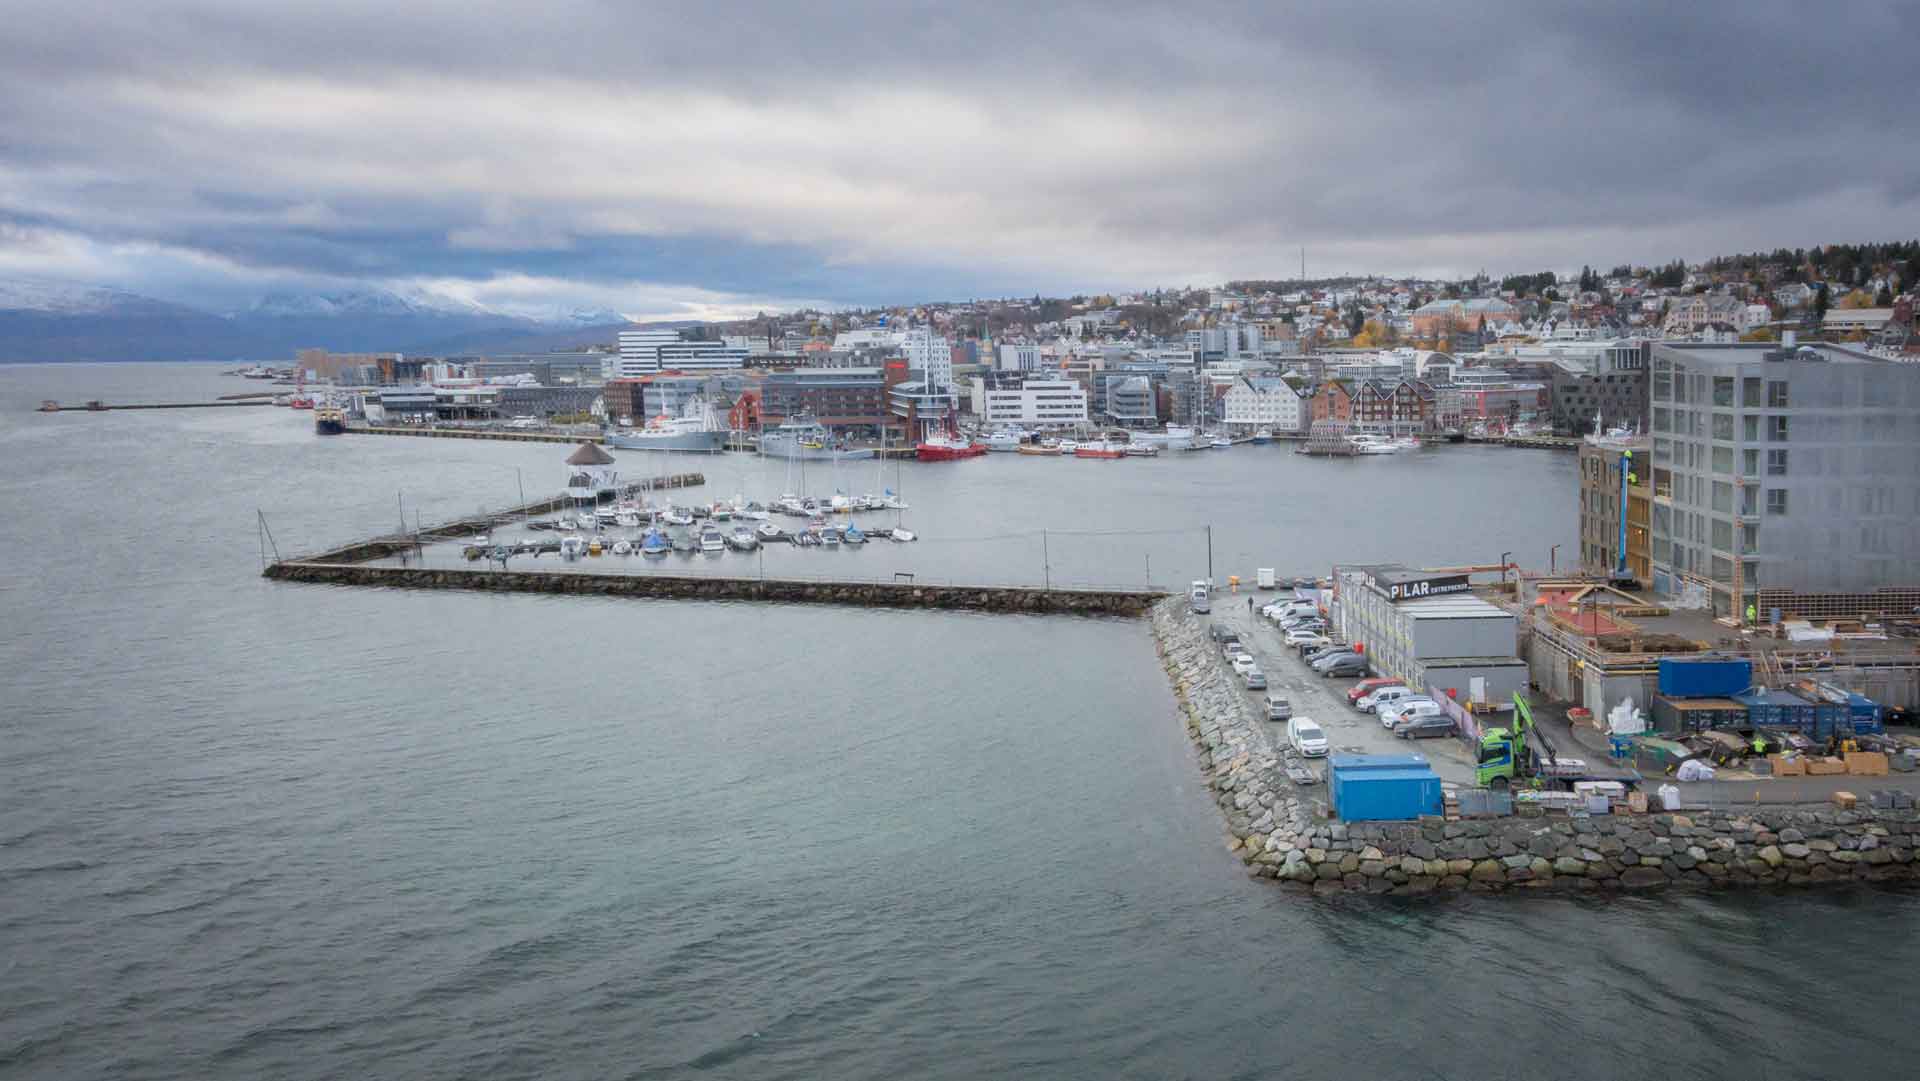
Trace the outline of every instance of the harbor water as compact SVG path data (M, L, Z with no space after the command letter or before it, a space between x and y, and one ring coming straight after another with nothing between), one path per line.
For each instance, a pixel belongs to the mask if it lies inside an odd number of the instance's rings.
M805 1078L1498 1076L1893 1077L1920 1049L1895 989L1920 960L1915 893L1877 890L1742 896L1312 901L1254 881L1226 851L1145 625L1135 621L310 587L262 581L260 513L289 554L556 490L565 447L312 434L310 417L280 409L34 414L39 400L202 400L248 388L207 366L0 366L0 535L11 554L0 570L0 1078L673 1077ZM1322 573L1336 559L1543 565L1574 552L1574 460L1551 452L1451 447L1367 461L1320 461L1253 446L1148 461L1060 461L1003 456L939 465L857 463L814 493L900 487L920 543L767 554L786 573L1171 585L1205 572L1210 524L1216 573ZM787 464L729 455L702 462L709 498L786 492ZM686 564L738 574L747 556Z

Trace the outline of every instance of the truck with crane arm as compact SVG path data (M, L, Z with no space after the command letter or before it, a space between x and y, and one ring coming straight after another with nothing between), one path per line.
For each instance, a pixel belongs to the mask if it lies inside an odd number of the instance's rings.
M1559 754L1535 723L1527 700L1517 692L1513 695L1514 717L1513 726L1487 729L1481 735L1476 762L1476 785L1502 790L1518 784L1566 789L1581 781L1617 781L1629 789L1636 788L1642 779L1638 773Z

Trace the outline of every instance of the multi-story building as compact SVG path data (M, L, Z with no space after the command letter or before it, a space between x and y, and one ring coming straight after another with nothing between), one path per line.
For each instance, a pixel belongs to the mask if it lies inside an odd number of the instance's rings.
M1396 564L1335 566L1330 614L1339 638L1363 648L1376 674L1402 678L1412 687L1448 695L1464 703L1478 694L1479 700L1496 709L1528 685L1527 663L1516 657L1516 618L1512 613L1472 594L1469 575L1458 571L1420 571Z
M1293 433L1303 429L1306 410L1298 392L1282 379L1275 377L1256 377L1242 376L1229 387L1222 400L1224 420L1230 434L1245 435L1260 431Z
M1586 574L1613 577L1623 572L1643 587L1651 583L1651 439L1646 436L1617 437L1590 435L1579 447L1579 565ZM1622 472L1626 474L1624 565L1622 559Z
M1651 357L1652 585L1662 594L1704 587L1718 615L1744 616L1763 590L1771 595L1760 616L1791 594L1864 593L1885 587L1920 587L1920 444L1920 365L1895 362L1837 345L1797 346L1790 340L1781 346L1655 343Z
M823 425L837 431L878 429L894 423L889 410L884 374L882 368L809 368L769 373L760 384L759 414L764 425L777 425L794 416L809 415Z
M1345 384L1336 380L1329 380L1320 384L1308 398L1309 424L1324 421L1334 421L1347 422L1355 419L1354 391Z
M618 338L620 353L609 357L603 363L603 379L631 378L664 371L686 371L736 369L746 366L748 347L716 341L687 340L679 331L667 329L620 331Z
M1432 386L1421 380L1400 380L1396 382L1370 381L1359 384L1354 393L1351 419L1368 428L1390 428L1403 431L1428 431L1434 427L1436 415L1435 402L1436 394Z
M975 412L989 425L1052 426L1075 426L1089 421L1088 393L1080 383L1070 380L1036 379L1025 380L1021 386L995 389L987 386L984 380L975 380L973 393Z
M1555 343L1543 349L1554 361L1547 370L1552 422L1557 430L1578 434L1619 426L1645 430L1647 415L1647 360L1651 344L1643 340L1627 339L1608 342ZM1515 355L1531 359L1534 351L1522 349Z
M902 333L898 347L901 355L907 360L909 369L922 374L923 380L932 388L953 386L953 363L951 346L946 338L936 335L928 328L916 328Z
M1101 412L1107 422L1129 428L1146 428L1155 426L1159 418L1159 395L1153 378L1147 374L1130 374L1119 372L1111 374L1122 376L1106 380Z
M1037 371L1041 366L1041 354L1039 345L1025 344L1000 344L998 348L996 367L1001 370L1026 372Z

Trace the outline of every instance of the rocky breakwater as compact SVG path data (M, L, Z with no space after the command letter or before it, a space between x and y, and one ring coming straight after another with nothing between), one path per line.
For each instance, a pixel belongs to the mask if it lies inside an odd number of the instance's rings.
M1312 823L1325 812L1316 806L1310 789L1295 785L1288 772L1307 769L1284 742L1276 741L1225 664L1202 623L1188 612L1184 598L1170 598L1152 607L1150 620L1160 655L1200 755L1200 765L1228 826L1228 849L1245 862L1256 877L1279 878L1291 859L1299 862Z
M1749 811L1564 816L1531 812L1498 819L1449 820L1436 817L1397 823L1347 823L1327 820L1323 788L1297 785L1289 774L1307 767L1269 733L1203 627L1178 598L1156 604L1150 615L1155 637L1213 795L1226 820L1229 848L1254 875L1317 894L1352 892L1404 895L1452 891L1634 891L1670 888L1792 887L1857 882L1902 882L1920 879L1920 817L1911 811L1841 810L1824 806L1755 808Z

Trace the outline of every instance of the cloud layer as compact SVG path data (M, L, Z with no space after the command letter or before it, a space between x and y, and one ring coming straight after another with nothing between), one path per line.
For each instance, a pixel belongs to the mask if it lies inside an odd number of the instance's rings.
M0 46L0 271L78 277L188 300L307 283L411 283L482 301L594 304L648 316L800 302L858 303L1195 282L1295 272L1304 246L1312 272L1448 273L1605 263L1909 234L1920 207L1920 126L1908 94L1881 84L1920 37L1920 5L1870 0L1819 11L1771 0L1687 5L1347 4L1334 11L1222 4L912 4L332 3L297 7L223 1L113 6L7 0Z

